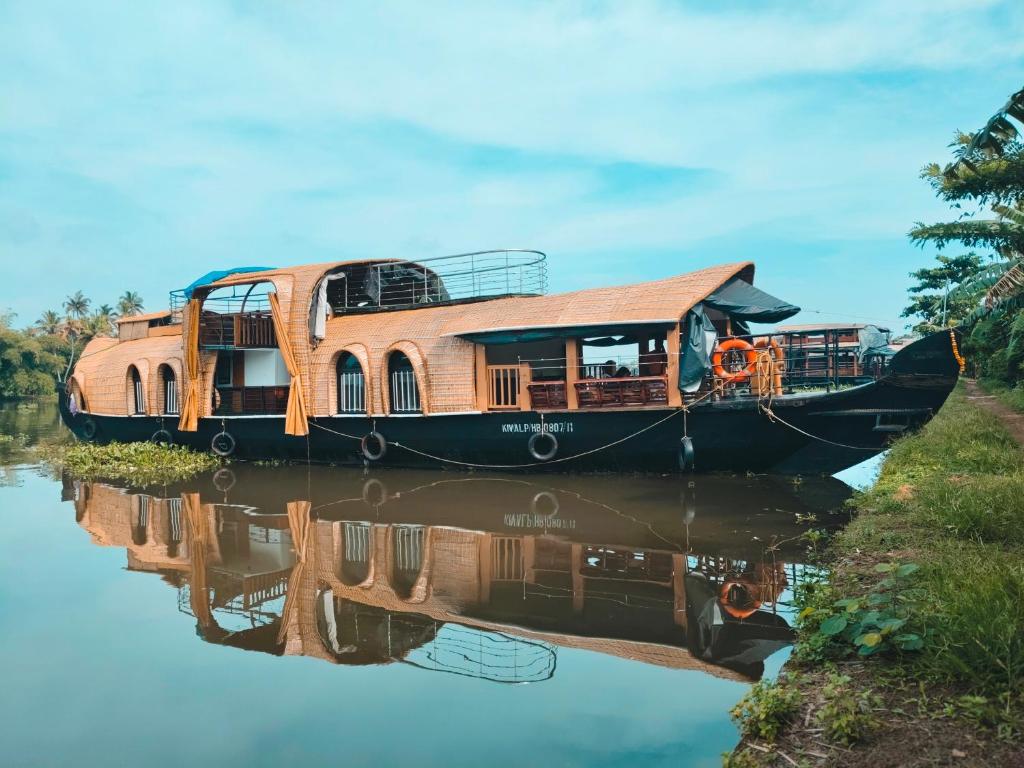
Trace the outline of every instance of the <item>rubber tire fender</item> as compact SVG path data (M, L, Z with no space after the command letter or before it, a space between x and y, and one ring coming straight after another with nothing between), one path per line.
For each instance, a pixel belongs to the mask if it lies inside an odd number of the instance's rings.
M229 433L223 430L212 437L210 446L213 453L218 456L224 458L233 454L237 446L236 439Z
M528 449L532 457L538 461L543 462L549 461L557 455L559 445L556 437L548 431L534 433L529 439L528 444ZM550 449L544 453L537 449L537 444L544 438L550 439Z
M173 445L174 443L173 437L169 431L165 429L158 429L150 438L150 442L161 445Z
M678 462L680 470L685 472L694 470L695 462L695 452L692 439L688 436L683 436L680 441L678 456Z
M86 417L82 427L82 435L87 441L91 441L95 438L98 428L94 419Z
M386 438L380 433L374 430L365 435L360 442L360 450L364 458L370 461L378 461L384 458L387 452L388 444ZM376 440L379 446L379 451L375 452L370 451L370 440Z

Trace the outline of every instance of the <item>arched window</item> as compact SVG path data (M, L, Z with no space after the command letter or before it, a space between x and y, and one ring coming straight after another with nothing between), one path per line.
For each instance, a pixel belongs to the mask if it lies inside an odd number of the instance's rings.
M158 370L158 377L161 387L162 408L165 415L175 415L179 414L179 399L176 378L174 370L168 364L162 364Z
M135 415L145 414L145 401L143 383L138 370L134 365L129 367L129 398L130 412Z
M344 584L351 586L362 584L369 577L372 554L372 531L369 523L359 522L344 522L342 534L344 548L341 559L339 577Z
M409 599L423 568L426 527L419 525L397 525L392 528L392 586L397 596L403 599Z
M390 390L390 412L395 413L421 413L420 396L414 371L411 363L406 355L396 351L390 355L388 366Z
M150 497L146 495L140 495L136 497L138 504L135 519L132 528L132 539L133 543L140 546L146 544L148 540L149 515Z
M365 376L358 359L349 352L343 352L338 358L336 370L337 376L337 392L338 396L337 407L338 413L365 413Z

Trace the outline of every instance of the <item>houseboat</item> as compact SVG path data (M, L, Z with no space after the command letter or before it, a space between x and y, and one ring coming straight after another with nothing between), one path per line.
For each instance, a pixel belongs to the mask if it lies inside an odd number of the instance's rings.
M361 260L281 268L248 267L212 272L171 294L167 311L121 318L118 336L90 341L61 390L61 413L75 436L87 441L152 441L174 443L243 459L277 459L368 465L537 471L727 471L833 473L884 450L892 436L924 424L944 402L960 372L956 333L936 333L858 370L852 381L829 375L841 349L826 350L825 380L811 385L796 356L807 357L805 330L754 332L750 324L775 324L796 315L800 309L755 287L753 263L726 264L646 283L546 295L546 256L538 251L502 250L462 254L421 261Z
M797 515L815 515L827 527L850 490L834 478L810 478L798 485L776 477L699 477L681 500L673 478L646 476L625 485L613 477L514 477L486 474L442 478L429 471L371 472L311 467L312 482L290 467L237 466L218 470L235 480L215 491L206 477L152 491L68 480L77 521L98 545L124 548L128 571L155 573L177 589L177 608L195 621L196 634L207 642L275 655L301 655L338 665L402 664L501 683L541 682L555 674L558 650L574 648L742 681L760 679L766 658L792 641L792 590L808 575ZM753 522L751 512L766 506L781 513Z

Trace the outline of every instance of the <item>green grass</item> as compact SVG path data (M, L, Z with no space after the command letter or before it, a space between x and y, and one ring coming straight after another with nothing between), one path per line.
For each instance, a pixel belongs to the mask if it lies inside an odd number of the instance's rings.
M934 420L922 431L897 442L884 462L877 485L852 500L858 513L832 544L837 563L826 589L828 599L865 595L875 589L880 578L873 567L880 562L916 563L921 567L913 576L913 622L924 633L925 643L920 652L899 654L881 663L898 676L939 683L969 695L975 709L982 708L990 722L1018 735L1024 719L1024 460L1024 454L996 418L968 400L959 388ZM829 645L811 621L801 630L807 657L816 660Z
M986 380L982 380L978 382L984 390L991 394L995 395L1004 403L1010 407L1020 412L1024 412L1024 385L1020 384L1011 388L1001 382Z
M49 462L64 469L74 476L83 479L102 479L126 481L142 485L160 484L186 479L198 473L216 468L221 462L212 455L192 451L184 447L160 445L152 443L112 443L105 445L80 443L67 446L61 446L47 456Z

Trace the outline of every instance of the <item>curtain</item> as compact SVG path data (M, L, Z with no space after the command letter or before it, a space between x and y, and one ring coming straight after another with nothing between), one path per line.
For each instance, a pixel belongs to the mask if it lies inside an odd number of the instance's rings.
M197 430L200 398L199 393L200 386L199 377L199 326L201 311L201 299L191 299L186 306L183 315L183 346L185 390L179 422L179 430L193 432Z
M285 642L291 625L298 619L295 615L302 591L301 587L306 568L307 554L312 527L311 520L311 502L304 500L287 502L287 512L291 537L296 556L296 563L289 577L278 637L278 643Z
M214 624L209 599L209 590L207 582L206 563L208 527L206 511L198 493L182 493L182 504L188 524L188 545L190 564L189 590L190 596L190 606L200 626L206 631Z
M298 365L293 352L277 294L268 294L272 312L272 318L279 349L291 378L285 423L285 434L302 436L308 434L307 412Z

